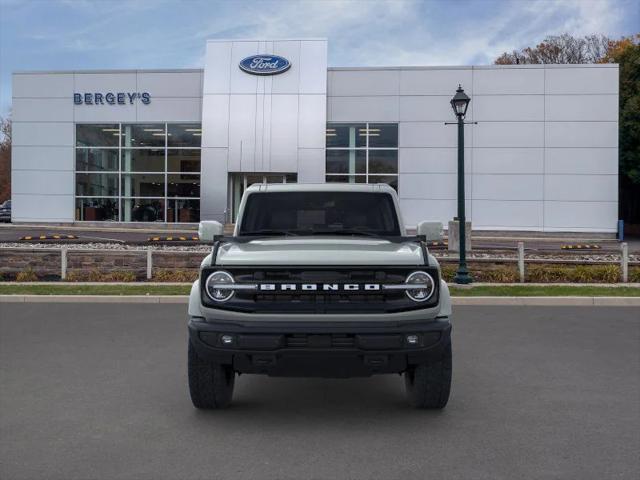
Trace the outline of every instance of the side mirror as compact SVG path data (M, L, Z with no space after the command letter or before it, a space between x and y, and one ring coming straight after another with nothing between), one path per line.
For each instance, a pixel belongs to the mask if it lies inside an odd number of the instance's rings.
M215 237L223 236L224 232L224 227L221 222L215 221L200 221L198 229L198 235L201 242L210 242L214 241Z
M442 222L438 222L422 221L417 226L417 235L424 237L425 241L430 242L439 242L443 240L443 226Z

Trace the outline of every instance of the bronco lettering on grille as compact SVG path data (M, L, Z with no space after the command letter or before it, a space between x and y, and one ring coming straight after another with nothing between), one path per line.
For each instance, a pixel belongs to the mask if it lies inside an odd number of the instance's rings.
M321 284L310 283L306 284L294 284L286 283L278 284L265 283L257 285L260 291L344 291L358 291L362 290L367 291L377 291L381 290L381 284L333 284L329 283Z

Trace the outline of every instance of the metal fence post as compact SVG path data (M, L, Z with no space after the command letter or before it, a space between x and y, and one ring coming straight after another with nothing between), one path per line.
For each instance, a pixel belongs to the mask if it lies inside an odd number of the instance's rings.
M67 276L67 251L68 247L66 246L62 246L61 249L61 280L65 280Z
M622 280L623 284L628 282L628 268L629 260L628 249L628 245L625 241L621 245L621 260Z
M518 242L517 249L518 247L518 266L520 283L524 283L525 281L525 274L524 251L524 242Z
M153 265L152 256L152 247L148 245L147 250L147 262L146 277L149 281L152 277L152 269Z

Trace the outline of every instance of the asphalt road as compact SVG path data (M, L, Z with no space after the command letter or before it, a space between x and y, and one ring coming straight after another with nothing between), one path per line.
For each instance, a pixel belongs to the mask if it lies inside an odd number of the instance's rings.
M200 412L191 407L186 384L186 334L184 306L174 305L0 304L0 479L13 479L321 479L556 479L637 479L640 468L640 315L638 308L457 307L454 322L454 382L450 403L444 412L415 411L406 405L400 376L386 376L347 380L277 379L246 375L238 379L234 405L226 411Z

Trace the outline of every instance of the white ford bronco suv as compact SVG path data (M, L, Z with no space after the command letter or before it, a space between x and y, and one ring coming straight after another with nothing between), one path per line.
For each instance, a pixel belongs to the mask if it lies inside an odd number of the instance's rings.
M423 222L417 226L417 236L407 236L401 217L396 192L386 185L322 184L257 184L248 188L242 199L233 236L225 237L220 222L201 222L199 230L201 240L213 242L212 252L202 261L200 277L191 288L189 307L188 379L191 398L195 407L205 409L226 407L231 402L236 374L264 374L274 376L308 376L342 378L387 373L403 374L409 403L418 408L444 408L449 398L452 363L451 338L451 303L448 287L441 278L439 264L428 251L426 243L441 235L442 224Z

